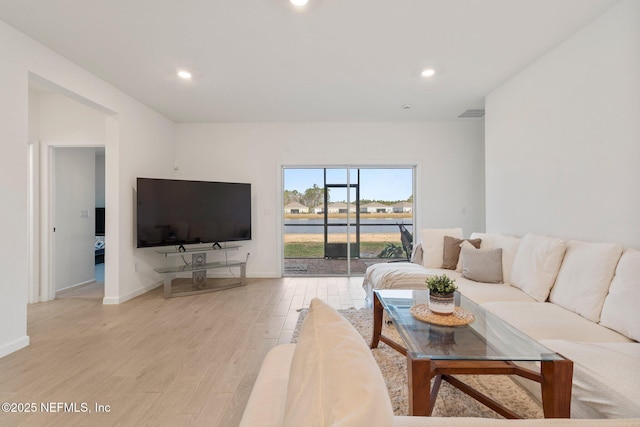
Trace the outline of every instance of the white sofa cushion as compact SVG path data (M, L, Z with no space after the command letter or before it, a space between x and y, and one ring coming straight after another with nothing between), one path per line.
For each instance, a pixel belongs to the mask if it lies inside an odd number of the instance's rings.
M606 344L588 343L580 343L562 340L541 340L542 344L574 362L573 373L572 402L572 416L574 406L579 406L590 412L584 415L594 418L640 418L640 371L637 367L640 363L640 343L610 343Z
M488 302L505 301L535 302L535 300L521 290L509 285L477 282L464 278L456 273L455 279L460 293L478 304L482 304Z
M581 315L587 319L596 322L600 321L600 313L617 265L623 250L622 245L611 243L600 243L584 242L572 240L567 243L567 249L558 275L549 296L549 301Z
M441 268L443 264L444 242L444 236L448 236L456 238L462 239L463 233L461 228L452 228L450 229L424 229L420 230L420 242L422 246L423 254L423 266L430 268Z
M324 426L356 426L379 425L389 426L393 424L393 411L384 380L377 364L363 338L348 321L328 305L319 299L313 299L302 327L292 360L284 414L284 427Z
M518 287L539 302L544 302L547 298L557 276L566 248L566 244L563 240L546 236L527 234L521 241L514 259L510 280L512 285Z
M640 251L633 249L627 249L620 258L611 284L603 305L600 322L602 325L617 331L637 341L640 341L640 310L638 306L640 299Z
M434 275L429 268L427 269L421 265L410 262L395 262L393 263L380 263L374 264L368 267L365 272L362 286L365 292L365 307L370 309L373 305L373 289L426 289L426 280L430 275ZM450 270L443 270L449 273Z
M590 321L577 314L552 303L526 302L490 302L481 305L482 306L532 338L537 340L550 339L561 339L581 342L604 343L622 343L633 342L628 337Z

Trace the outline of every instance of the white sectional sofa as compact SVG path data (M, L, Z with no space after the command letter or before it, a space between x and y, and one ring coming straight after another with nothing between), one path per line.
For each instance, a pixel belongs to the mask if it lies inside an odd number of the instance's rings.
M564 426L589 427L636 427L640 425L640 419L563 419L505 420L474 418L449 418L394 416L382 375L367 345L352 325L333 309L318 299L314 299L301 329L297 344L287 344L274 347L265 357L244 412L240 427L309 427L314 426L375 427L521 427Z
M425 288L424 282L429 275L446 274L455 279L460 292L546 346L572 360L574 364L571 418L640 418L640 286L640 251L612 243L567 241L552 237L528 234L521 238L499 234L473 233L468 240L481 239L478 250L462 240L462 229L421 229L421 243L411 263L376 264L366 271L363 286L370 302L373 288ZM452 241L461 246L457 271L442 268L447 249L445 235L450 249ZM534 394L540 388L523 380L522 385Z

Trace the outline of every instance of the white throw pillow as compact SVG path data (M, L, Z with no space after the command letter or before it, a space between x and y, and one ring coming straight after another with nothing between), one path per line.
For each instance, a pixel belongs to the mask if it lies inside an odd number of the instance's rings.
M512 267L510 280L512 285L520 289L539 302L544 302L547 298L557 276L566 248L566 244L563 240L546 236L528 234L523 237L516 253Z
M557 278L549 296L549 301L581 315L587 319L597 323L600 319L600 314L619 259L623 251L623 246L613 243L595 243L576 241L568 241L567 249Z
M477 238L481 239L481 244L480 249L490 249L494 248L494 242L496 234L490 233L485 233L473 232L470 237L470 239L477 239Z
M463 240L460 246L461 249L466 248L472 250L479 250L474 246L467 240ZM459 257L458 261L455 272L462 272L462 257Z
M327 304L318 299L312 299L309 311L303 323L292 361L285 405L284 427L346 426L390 426L394 424L392 407L384 380L377 364L363 338L348 321Z
M420 230L420 241L423 251L423 266L427 268L441 268L443 264L444 242L444 237L449 236L462 239L463 233L461 228L453 228L451 229L424 229Z
M616 331L636 341L640 341L640 310L638 306L640 303L640 251L633 249L627 249L622 255L619 261L611 284L601 312L600 324Z
M511 272L514 259L522 239L517 237L499 234L494 237L494 248L503 248L502 255L502 263L503 283L510 283L511 277Z

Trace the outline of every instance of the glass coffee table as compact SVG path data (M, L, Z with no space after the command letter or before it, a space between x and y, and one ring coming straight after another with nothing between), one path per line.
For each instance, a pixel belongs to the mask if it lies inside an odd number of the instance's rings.
M545 418L569 418L570 414L573 362L550 350L459 293L456 293L456 305L476 318L470 324L459 326L444 326L416 319L410 312L412 305L428 303L428 291L406 290L374 290L372 349L376 348L381 340L407 357L409 404L410 415L431 415L442 379L507 418L520 418L517 414L465 384L452 375L517 375L540 383ZM403 346L382 334L383 310L387 313L404 342ZM540 372L520 366L514 362L540 362Z

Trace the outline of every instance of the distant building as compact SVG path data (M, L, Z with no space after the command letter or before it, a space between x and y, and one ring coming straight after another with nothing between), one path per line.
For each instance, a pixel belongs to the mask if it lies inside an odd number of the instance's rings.
M308 207L297 202L293 202L284 206L285 215L286 214L296 214L309 213L309 209Z
M330 213L347 213L347 209L350 213L355 213L356 209L355 205L351 204L347 205L346 203L341 202L337 202L335 203L330 203L328 206L327 212Z
M360 213L389 213L393 212L393 207L376 202L372 202L360 206Z
M324 204L320 205L319 205L313 208L312 207L312 212L318 214L320 214L324 213Z
M393 205L392 204L393 212L396 213L403 213L412 212L413 205L409 202L400 202Z

